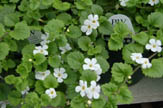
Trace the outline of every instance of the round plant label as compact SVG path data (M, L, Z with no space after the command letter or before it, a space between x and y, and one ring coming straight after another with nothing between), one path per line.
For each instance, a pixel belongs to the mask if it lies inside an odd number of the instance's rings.
M122 22L126 24L133 34L135 34L135 32L133 28L133 26L131 22L130 18L125 15L121 14L119 14L111 16L108 20L113 26L117 23L120 22Z

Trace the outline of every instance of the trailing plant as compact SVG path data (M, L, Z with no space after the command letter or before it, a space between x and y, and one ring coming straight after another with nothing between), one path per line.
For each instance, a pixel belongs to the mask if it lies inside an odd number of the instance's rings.
M163 36L163 0L79 0L1 0L0 3L0 105L4 108L14 108L18 107L23 108L40 108L44 107L65 108L117 108L117 104L127 104L131 103L133 99L132 94L128 88L128 85L134 73L141 69L143 74L148 77L155 78L163 78L163 54L162 50ZM122 13L130 17L134 27L135 33L132 32L125 23L121 22L117 23L113 28L112 24L107 20L113 15ZM118 58L121 57L123 58L113 63L109 62L112 58ZM101 83L103 76L107 77L107 83ZM120 52L119 56L111 55L111 52ZM132 41L128 43L123 43L126 38L128 38ZM111 73L111 77L108 76L104 73Z

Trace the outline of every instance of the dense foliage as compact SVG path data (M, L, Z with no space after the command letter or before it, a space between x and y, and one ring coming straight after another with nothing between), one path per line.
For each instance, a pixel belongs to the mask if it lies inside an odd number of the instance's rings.
M127 85L135 72L140 68L145 76L156 78L163 78L163 53L162 49L163 37L163 0L81 0L0 0L0 104L3 108L7 107L8 108L40 108L50 106L56 108L117 108L118 103L127 104L131 103L133 99ZM130 18L134 26L135 34L131 32L127 25L121 22L116 24L113 28L112 24L108 20L113 14L125 14ZM110 55L110 52L121 52L118 56L122 56L122 62L108 63L112 58L110 57L120 58L116 56ZM106 71L112 74L110 81L104 84L98 82L104 78L100 75L105 75ZM132 39L132 42L124 43L124 40L129 37Z

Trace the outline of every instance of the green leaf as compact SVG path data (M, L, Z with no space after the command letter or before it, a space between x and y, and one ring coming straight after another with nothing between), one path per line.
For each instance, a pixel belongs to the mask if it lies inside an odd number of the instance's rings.
M148 20L149 24L155 27L163 28L163 22L162 21L163 17L163 13L158 12L154 12L152 13L148 16Z
M5 59L9 52L9 47L7 43L1 42L0 45L0 60L1 60ZM5 50L4 51L4 49L5 49Z
M26 45L22 50L22 54L24 54L22 55L29 54L33 55L33 50L35 49L35 45L31 44Z
M75 84L68 84L67 87L66 95L68 99L72 99L76 96L79 94L75 91L75 89L77 85Z
M31 92L27 94L25 98L25 103L29 105L30 107L37 106L37 104L40 104L40 99L38 95L36 94L38 93L32 92ZM35 108L39 108L41 107L37 107Z
M62 2L61 0L54 0L54 2L53 7L57 9L63 11L65 11L71 8L69 7L71 6L70 3L66 2Z
M56 88L58 85L57 79L53 76L51 75L49 75L44 81L43 83L46 88Z
M28 26L25 22L18 22L15 26L14 31L13 31L9 33L11 37L17 40L22 40L27 39L30 35L30 30Z
M123 38L127 37L130 32L127 25L124 23L120 22L116 24L114 28L114 33L119 34L120 37Z
M45 63L46 57L42 54L36 54L35 56L34 54L34 59L35 59L34 63L37 65L39 65L43 63L44 61Z
M13 27L15 24L19 22L19 18L18 14L14 13L13 13L6 15L4 18L4 24L9 27Z
M45 92L45 88L42 81L38 80L37 82L36 80L35 87L35 91L39 93L40 94L46 93Z
M45 62L39 65L34 65L35 71L39 72L40 70L42 72L47 70L47 69L48 64L46 60Z
M57 35L58 33L59 35L60 31L61 33L64 26L64 24L61 20L55 19L53 19L51 20L47 23L48 24L44 26L44 31L49 33L50 35L49 39L50 38L52 41Z
M21 100L21 94L17 91L13 91L9 93L8 98L9 101L11 105L16 106L19 104L20 104Z
M50 66L54 68L58 68L59 67L61 63L61 58L60 60L59 56L55 55L57 56L51 56L48 58L48 62Z
M55 0L42 0L42 4L46 6L47 6L51 5L54 1Z
M9 86L8 85L4 83L0 83L0 89L1 87L0 92L0 101L7 100L8 94L9 94L11 90Z
M38 0L30 0L30 6L29 4L30 8L30 9L34 10L38 9L40 5L40 1Z
M18 46L15 40L9 39L5 39L5 42L9 45L10 51L13 51L14 52L18 50Z
M83 61L84 63L84 57L82 53L78 52L74 51L76 52L72 52L67 56L67 60L69 65L72 69L80 69L82 66Z
M105 95L109 97L113 94L112 93L116 92L118 90L118 86L113 83L109 82L111 83L108 83L101 86L103 87L101 87L104 94Z
M46 106L50 105L51 101L50 97L46 94L42 94L41 97L41 104L42 106Z
M66 102L66 97L65 99L64 93L60 92L57 92L57 97L52 100L51 105L54 107L64 107Z
M91 43L91 39L89 37L85 36L84 37L80 37L78 40L78 44L79 48L80 48L84 51L88 51L89 48Z
M17 66L16 72L20 74L23 78L26 78L28 75L29 71L27 67L28 66L23 65L25 64L21 64Z
M60 35L59 34L55 42L60 46L58 47L61 47L66 46L67 42L67 39L65 35L63 34Z
M121 49L123 46L123 40L119 34L112 34L111 37L108 42L108 48L113 51L117 51Z
M159 30L157 33L157 37L160 41L161 39L162 44L163 42L163 30Z
M102 96L98 99L97 100L93 100L92 103L92 108L104 108L104 107L106 103L106 97Z
M105 21L101 23L99 28L98 29L101 34L105 35L109 35L113 32L113 28L110 22L106 20Z
M102 15L103 13L103 8L99 5L93 4L95 5L92 5L91 9L94 14Z
M5 29L3 25L3 24L0 23L0 39L5 33Z
M145 32L140 32L140 33L135 35L135 36L132 37L133 39L134 40L140 44L142 45L146 45L148 43L149 37Z
M69 32L66 34L71 38L77 38L81 36L82 34L82 33L79 27L77 26L73 26L72 24L69 28Z
M52 42L50 43L49 43L48 47L48 51L49 55L54 55L58 52L58 48L56 42Z
M88 55L93 55L100 54L101 53L103 48L102 47L101 45L97 45L97 46L94 47L96 48L92 47L88 50Z
M15 62L11 59L7 59L9 60L3 60L2 62L3 70L4 68L7 72L9 68L10 69L11 69L15 67L16 66Z
M102 69L103 74L104 73L108 71L110 66L108 62L106 61L107 60L102 57L98 56L97 58L96 56L97 61L100 65Z
M149 77L154 78L159 78L163 77L163 58L159 58L157 59L153 59L151 63L152 63L152 67L148 69L143 69L143 74Z
M86 108L85 105L84 100L85 102L84 98L80 97L81 96L77 96L73 98L71 102L71 107L74 108Z
M133 99L132 94L129 90L127 86L122 86L119 90L118 101L122 104L130 104L131 103Z
M115 81L119 82L123 82L124 81L126 77L131 76L133 74L133 70L131 66L127 64L119 63L114 63L111 71L112 75L112 77Z
M130 57L132 53L143 53L144 49L144 47L138 44L130 43L132 44L129 44L125 46L124 47L122 51L123 59L124 59L126 63L130 63L131 64L135 62L133 61L132 61L131 57Z
M70 14L66 13L63 13L59 14L56 18L64 22L65 25L68 25L72 23L72 18Z
M97 75L94 71L88 70L84 70L86 71L83 71L81 76L80 79L85 81L90 82L94 80L95 82L97 79Z

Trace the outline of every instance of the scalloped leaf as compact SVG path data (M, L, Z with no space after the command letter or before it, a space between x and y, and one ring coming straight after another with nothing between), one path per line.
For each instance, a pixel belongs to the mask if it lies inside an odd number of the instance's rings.
M154 78L162 78L163 76L163 58L158 58L160 59L153 59L151 63L152 63L152 67L148 69L143 69L143 74L149 77Z
M27 39L30 35L30 29L26 23L27 22L20 22L16 23L14 30L15 31L10 32L9 35L13 38L17 40L22 40Z
M5 59L9 52L9 47L7 43L3 42L1 42L0 45L0 60L1 60ZM4 51L4 49L5 49L5 50Z

